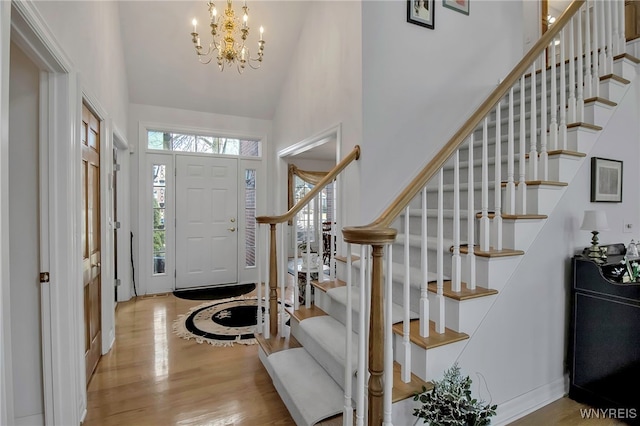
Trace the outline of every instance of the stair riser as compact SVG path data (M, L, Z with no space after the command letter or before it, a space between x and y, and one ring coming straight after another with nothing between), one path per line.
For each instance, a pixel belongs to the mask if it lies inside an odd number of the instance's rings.
M605 126L608 121L616 108L614 107L600 103L594 103L596 102L585 105L584 116L584 122L596 125L601 127Z
M441 379L444 371L451 367L452 360L455 360L466 345L466 341L461 341L425 350L411 342L411 361L413 374L424 380L437 380ZM398 335L394 335L394 360L401 363L404 358L404 346L402 342L402 336Z
M624 84L619 82L612 79L609 79L605 81L600 83L599 96L603 98L607 99L613 102L619 103L628 89L629 85Z
M522 256L514 256L494 258L490 258L474 256L475 260L476 280L476 286L480 286L501 291L504 287L516 265L520 262ZM469 283L469 267L468 265L469 259L467 255L462 255L462 281Z
M633 80L637 74L636 68L636 64L632 61L628 59L624 58L625 59L619 59L614 61L614 65L613 72L614 74L622 77L628 80Z

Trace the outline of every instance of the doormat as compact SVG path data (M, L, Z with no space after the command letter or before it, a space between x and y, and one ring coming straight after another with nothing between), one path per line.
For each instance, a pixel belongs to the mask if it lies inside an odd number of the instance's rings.
M244 284L228 286L222 286L184 290L177 290L173 292L174 296L182 299L193 300L215 300L241 296L255 290L256 285L252 283L250 284Z
M257 308L258 302L256 298L231 298L224 300L209 302L194 307L186 314L180 316L173 322L173 330L179 337L189 340L193 339L198 343L208 343L215 346L231 346L235 343L248 345L257 344L254 334L255 327L257 323Z

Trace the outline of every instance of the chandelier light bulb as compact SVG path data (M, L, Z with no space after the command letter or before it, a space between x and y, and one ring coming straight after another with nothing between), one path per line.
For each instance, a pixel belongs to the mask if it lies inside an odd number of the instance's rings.
M193 29L193 33L197 33L197 20L194 18L192 21Z
M264 40L263 39L264 28L261 25L259 30L260 34L260 41Z
M212 10L211 15L212 13L212 19L216 19L215 18L217 15L217 11L215 7L213 7Z

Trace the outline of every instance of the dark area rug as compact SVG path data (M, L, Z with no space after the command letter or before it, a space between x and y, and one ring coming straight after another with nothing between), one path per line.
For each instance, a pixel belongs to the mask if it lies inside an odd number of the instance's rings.
M220 287L213 287L197 289L181 290L177 290L173 292L174 296L182 299L193 300L216 300L236 297L252 292L257 286L252 283L250 284L245 284Z
M256 298L231 298L222 300L207 302L191 308L187 314L181 315L173 322L173 331L180 337L188 340L192 339L199 343L208 343L215 346L231 346L235 343L249 345L257 343L254 333L257 322L258 304ZM290 315L285 313L287 321Z

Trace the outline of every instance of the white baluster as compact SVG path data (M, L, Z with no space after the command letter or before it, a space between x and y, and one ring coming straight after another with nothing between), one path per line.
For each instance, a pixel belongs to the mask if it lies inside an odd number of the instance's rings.
M584 68L583 57L584 53L583 44L583 33L582 8L575 17L577 29L577 40L576 44L577 48L577 88L576 111L576 122L584 122ZM548 180L545 177L544 180Z
M335 257L337 253L337 228L338 230L337 221L337 182L335 179L332 184L333 188L333 210L331 220L331 240L330 247L331 245L330 264L330 278L333 282L336 278L336 261Z
M575 58L574 33L574 16L568 24L569 38L568 44L569 52L569 83L568 106L568 122L572 123L576 122L577 111L576 97L575 93L576 91L575 66L576 56Z
M481 251L489 251L490 241L490 221L488 215L488 167L488 117L485 117L483 124L482 157L481 175L481 210L479 244ZM471 186L468 191L474 191Z
M422 265L421 263L422 273L420 307L420 335L423 337L429 337L429 312L428 289L428 248L427 243L428 239L427 232L427 191L425 186L422 191L422 210L421 253Z
M460 245L460 193L459 150L456 150L454 154L454 190L453 199L454 203L453 210L453 246L452 263L451 270L452 268L451 286L453 292L461 292L461 268ZM468 167L472 167L471 162Z
M401 372L402 380L407 384L411 378L411 362L410 329L410 251L409 236L410 229L409 225L410 217L410 207L405 208L404 229L404 266L403 305L403 336L404 360ZM387 273L388 277L391 268L389 263ZM391 252L391 248L389 245L389 255Z
M268 225L265 234L265 294L264 329L263 333L266 340L270 338L270 282L270 261L269 257L270 253L270 234Z
M393 380L393 352L392 319L392 244L387 244L387 259L384 298L384 368L383 379L384 383L383 410L383 426L392 426L392 402ZM405 361L407 365L403 366L402 376L402 380L406 383L410 382L411 375L410 346L408 343L405 347ZM408 305L405 305L405 313L409 311ZM409 376L405 380L405 374Z
M438 185L437 240L437 292L436 299L438 310L436 320L436 332L440 334L444 333L445 329L445 320L443 288L444 280L443 272L444 266L443 262L444 258L443 217L443 170L441 167L438 177ZM473 191L471 187L469 191Z
M593 23L592 28L592 81L593 91L592 96L597 97L599 96L599 79L600 75L599 66L599 57L598 53L599 47L599 19L598 1L591 1L593 6L591 10Z
M525 122L526 118L525 103L525 93L526 95L525 78L523 74L520 81L520 120L519 157L519 178L517 196L518 194L517 209L517 214L526 214L526 165L525 161L526 143L526 126Z
M541 94L540 117L540 154L538 159L539 165L538 176L543 180L548 180L548 164L547 141L548 137L547 126L548 111L547 104L547 87L546 68L544 65L544 61L545 53L542 54L541 61L542 66L541 69Z
M610 74L613 73L613 37L613 27L612 29L613 21L612 10L611 6L614 1L607 1L602 5L605 10L605 37L606 49L605 53L606 63L606 74Z
M366 366L366 342L365 337L367 334L367 304L365 275L365 246L361 246L360 255L361 262L360 275L359 298L359 309L360 317L358 327L358 351L357 374L357 379L356 426L364 426L365 400L365 381L367 369ZM351 277L351 248L351 244L347 242L347 257L348 281Z
M306 255L305 253L306 261L306 273L305 296L305 307L310 309L311 303L311 247L311 223L310 214L313 209L312 205L314 201L312 199L306 207Z
M294 242L294 256L292 268L293 273L294 291L294 309L299 311L300 305L300 299L299 276L299 260L298 243L297 226L300 212L295 215L293 224Z
M592 61L591 57L592 53L591 22L591 13L589 0L587 0L583 6L585 10L584 31L584 41L585 63L584 69L585 75L584 81L585 89L585 98L588 99L595 96L593 88L593 78L591 69L592 65Z
M620 41L619 14L619 1L613 0L612 3L612 15L611 20L612 18L613 32L613 55L615 56L621 54Z
M617 50L617 54L622 54L626 52L626 37L625 30L626 26L625 21L625 2L621 0L613 2L618 12L618 17L619 39L619 49Z
M557 89L556 44L557 38L554 38L551 44L551 55L553 59L551 66L551 81L550 100L551 104L550 111L550 115L549 136L551 149L558 149L558 121L557 117L558 113L558 108L557 101L558 93Z
M278 278L280 285L280 304L278 305L279 315L279 331L280 337L284 335L286 324L285 312L286 294L286 286L287 274L283 271L287 271L287 257L288 249L285 236L286 232L286 223L280 225L279 230L280 248L280 258L278 263L281 273L278 274Z
M323 232L322 209L322 191L320 191L317 196L316 207L314 213L314 218L316 218L318 241L318 282L324 282L324 243Z
M495 147L495 168L494 177L495 187L494 191L495 211L493 222L493 247L497 250L502 250L502 199L501 174L502 170L501 145L501 102L498 102L495 113L496 119L496 133L495 138L496 142Z
M352 425L353 421L352 392L352 350L353 324L352 319L353 315L352 298L352 264L350 243L347 243L348 252L347 261L347 266L346 289L347 294L346 305L346 314L345 325L346 331L344 376L345 378L344 391L343 426L348 426ZM361 297L361 305L365 297ZM362 314L364 310L358 311ZM364 323L361 318L361 323Z
M369 335L368 330L370 330L371 314L371 285L365 285L366 309L366 328L367 332L365 334L365 348L369 348ZM365 264L366 283L370 284L372 281L372 269L370 260L371 256L372 246L369 245L365 247L364 257L361 258L361 268ZM369 366L369 358L365 356L365 395L368 395L368 382L370 375L368 370ZM365 399L365 424L367 423L368 417L368 411L367 409L368 399Z
M560 33L560 37L563 42L560 46L560 88L559 111L560 120L559 127L559 145L560 149L567 149L567 119L566 78L565 62L566 60L566 43L564 42L566 39L564 28Z
M467 288L472 290L475 289L476 279L476 269L474 249L475 223L474 198L474 180L473 155L474 135L472 131L468 145L468 161L469 165L468 170L468 189L467 193L468 199L467 216L468 234L468 244L467 265L468 273Z
M508 103L508 127L507 166L506 202L506 212L509 214L516 214L516 201L514 175L515 152L514 141L514 111L513 100L514 90L512 86L509 92Z
M530 180L538 180L538 166L537 143L537 106L536 83L536 62L534 59L531 70L531 87L530 94L531 92L530 111L530 142L529 165L529 172Z
M260 242L261 224L256 222L256 239L255 243L256 251L255 255L257 266L257 300L258 304L257 309L257 313L256 334L262 334L263 316L263 309L262 290L263 286L262 275L262 264L261 257L259 252Z

